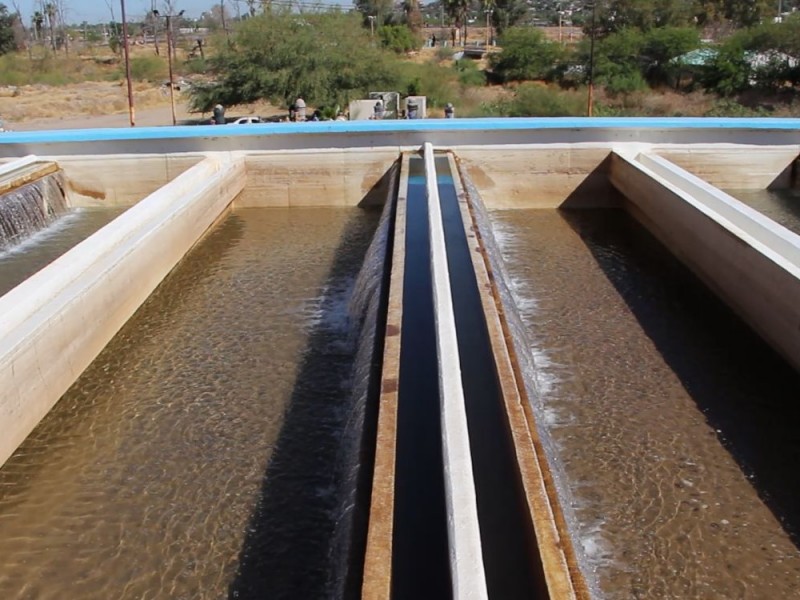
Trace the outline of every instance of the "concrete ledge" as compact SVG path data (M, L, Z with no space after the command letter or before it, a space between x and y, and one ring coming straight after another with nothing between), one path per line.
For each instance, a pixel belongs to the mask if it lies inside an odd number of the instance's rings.
M480 295L506 415L508 428L517 461L516 468L524 493L527 510L536 540L538 555L550 598L562 600L590 600L589 591L579 567L578 562L552 478L546 455L540 442L530 400L525 391L525 385L506 318L508 308L504 307L497 290L497 278L503 276L493 271L487 253L484 236L492 236L491 232L484 232L473 216L475 205L480 199L470 197L461 180L465 175L451 153L449 158L455 182L461 212Z
M145 199L114 221L5 295L0 300L0 431L0 462L1 466L162 280L243 188L245 180L244 161L239 157L221 156L205 160Z
M780 146L761 146L757 148L738 145L701 145L694 147L671 147L655 148L653 153L666 158L677 165L717 187L725 189L764 189L771 186L780 187L791 187L792 165L800 154L800 145Z
M4 194L10 191L18 188L59 170L59 166L55 162L42 160L35 156L31 155L20 159L6 163L0 167L0 194Z
M382 367L374 469L362 589L362 600L384 600L391 598L394 519L394 501L395 495L398 404L402 331L406 244L406 214L409 172L409 155L402 155L395 211L395 217L384 348Z
M431 264L440 392L445 491L447 506L449 548L453 594L454 599L484 599L488 597L484 567L465 402L462 384L458 344L449 273L443 223L432 144L424 144L426 188L428 206Z
M627 198L629 211L796 368L800 370L800 338L797 334L800 323L800 237L695 176L659 156L641 154L634 158L615 153L612 158L611 181Z

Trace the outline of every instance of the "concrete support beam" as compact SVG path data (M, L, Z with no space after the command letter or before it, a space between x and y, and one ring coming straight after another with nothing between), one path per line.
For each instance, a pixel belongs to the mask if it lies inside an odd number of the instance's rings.
M221 214L245 185L245 170L243 158L225 155L206 159L145 199L108 225L0 298L0 398L0 462L1 466L175 265Z
M432 145L426 143L424 149L426 184L431 252L431 263L436 331L441 412L445 491L448 516L448 532L452 582L454 599L488 599L484 568L474 479L455 321L444 231Z
M800 324L800 237L704 181L662 157L648 154L630 156L614 153L611 165L611 181L627 198L629 211L796 368L800 370L800 338L797 334Z

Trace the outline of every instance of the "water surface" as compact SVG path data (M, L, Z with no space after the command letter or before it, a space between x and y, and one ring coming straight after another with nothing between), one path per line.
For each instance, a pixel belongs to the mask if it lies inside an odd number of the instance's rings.
M247 209L233 212L182 261L1 470L0 478L0 598L74 599L145 598L323 598L326 587L335 495L332 477L354 355L346 303L378 216L355 209Z
M589 562L590 576L603 597L614 599L738 598L800 598L800 553L792 538L800 532L800 480L795 473L800 457L800 378L620 210L572 212L517 210L491 214L537 362L540 395L534 405L557 451L550 458L559 474L580 547Z

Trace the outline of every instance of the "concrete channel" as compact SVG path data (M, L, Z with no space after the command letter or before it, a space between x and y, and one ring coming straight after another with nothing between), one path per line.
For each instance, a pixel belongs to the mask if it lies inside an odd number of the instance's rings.
M0 298L0 466L5 462L176 265L232 208L243 207L369 206L390 203L394 209L384 335L379 389L368 513L358 595L367 600L418 598L521 598L584 599L593 596L541 438L543 416L536 414L508 314L514 310L499 291L496 263L484 242L493 234L475 213L484 208L622 207L647 228L796 369L800 370L800 237L745 206L718 188L795 186L800 142L799 123L720 122L716 127L690 120L562 122L523 122L329 124L297 129L245 126L228 136L211 135L200 128L69 134L15 134L0 142L0 192L61 170L70 205L130 205L120 217ZM763 154L757 169L741 170L754 148Z

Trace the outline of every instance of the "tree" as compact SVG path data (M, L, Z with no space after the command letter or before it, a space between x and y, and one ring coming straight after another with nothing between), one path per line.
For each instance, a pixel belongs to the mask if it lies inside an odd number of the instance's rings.
M467 16L469 13L470 0L441 0L444 4L444 10L456 26L457 29L464 28L462 41L463 40L466 45L467 39Z
M496 75L504 82L547 79L551 76L563 55L563 49L559 43L548 41L540 30L527 27L512 27L504 32L500 38L501 52L490 56L490 65Z
M353 0L357 11L363 15L363 21L365 25L369 25L369 16L375 17L375 25L379 27L390 22L393 10L393 0Z
M524 0L495 0L492 7L487 4L486 8L492 8L492 22L499 34L511 27L514 26L524 19L528 12L528 3Z
M15 36L15 23L17 19L17 15L9 14L7 7L3 4L0 4L0 54L4 54L16 50L17 46Z
M192 87L192 106L205 112L218 103L229 106L265 99L279 105L285 105L300 95L311 105L344 105L351 99L364 96L371 90L390 88L397 79L384 52L371 44L369 34L361 25L360 17L352 14L337 13L295 14L287 11L271 12L244 21L233 41L234 49L226 50L212 61L212 68L220 77L214 84Z
M44 5L44 13L47 19L48 27L50 34L50 41L52 49L55 53L57 47L56 46L55 26L56 12L56 6L51 2L49 2Z

